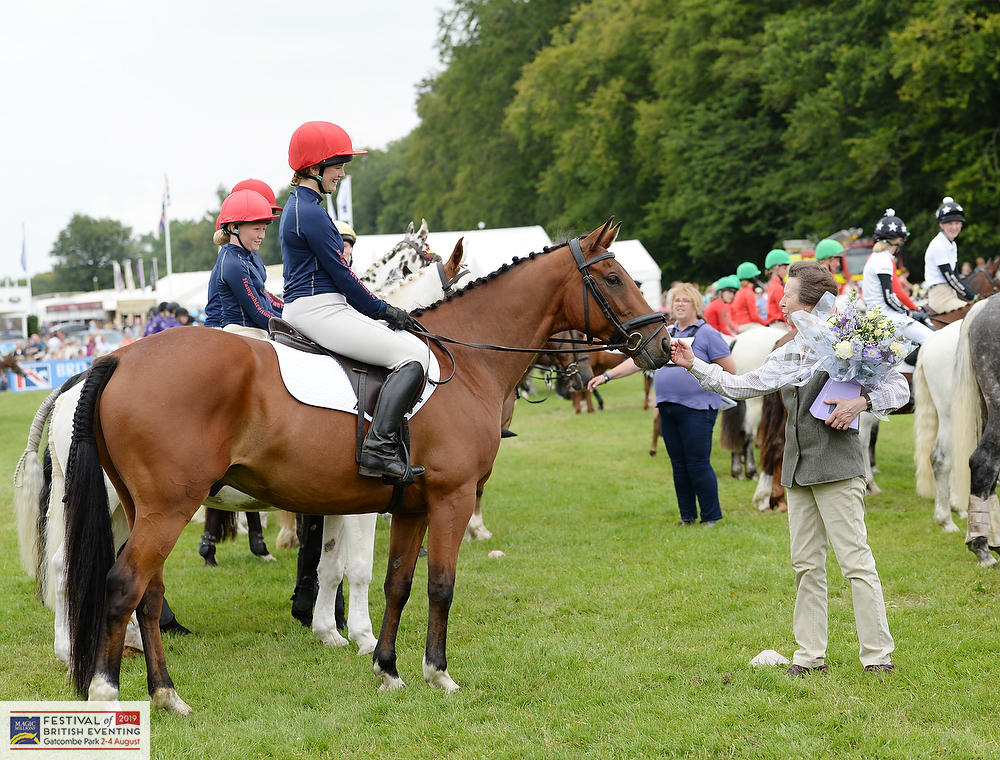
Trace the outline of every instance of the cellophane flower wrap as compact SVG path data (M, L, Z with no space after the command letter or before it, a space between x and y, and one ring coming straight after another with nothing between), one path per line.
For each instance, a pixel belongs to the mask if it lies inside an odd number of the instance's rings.
M853 290L843 310L836 310L833 295L825 294L812 312L801 310L789 315L798 330L797 343L804 344L812 361L809 376L818 371L825 371L836 381L854 381L870 390L877 389L891 370L899 364L913 349L913 343L902 336L899 327L883 314L879 306L865 311Z

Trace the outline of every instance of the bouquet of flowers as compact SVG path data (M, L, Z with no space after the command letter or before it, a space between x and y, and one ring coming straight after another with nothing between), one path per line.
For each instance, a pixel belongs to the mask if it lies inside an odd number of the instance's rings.
M876 388L891 370L913 350L913 344L902 336L899 327L876 307L866 312L862 308L853 290L844 310L837 312L834 307L834 298L827 293L812 312L800 311L790 315L799 332L799 338L818 358L811 371L825 370L836 382L852 381L869 389Z

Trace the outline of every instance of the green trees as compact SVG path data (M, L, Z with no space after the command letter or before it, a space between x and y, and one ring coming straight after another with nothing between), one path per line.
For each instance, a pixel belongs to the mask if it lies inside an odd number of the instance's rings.
M109 288L114 286L112 262L135 257L139 250L130 228L112 219L94 219L85 215L75 214L65 229L60 232L50 254L58 261L53 267L53 275L49 283L53 291L93 290L99 288Z

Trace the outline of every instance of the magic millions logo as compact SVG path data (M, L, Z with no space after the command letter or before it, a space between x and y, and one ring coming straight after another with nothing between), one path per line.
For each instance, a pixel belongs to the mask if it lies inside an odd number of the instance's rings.
M40 716L34 716L20 717L10 716L10 746L39 746L40 728L41 720Z

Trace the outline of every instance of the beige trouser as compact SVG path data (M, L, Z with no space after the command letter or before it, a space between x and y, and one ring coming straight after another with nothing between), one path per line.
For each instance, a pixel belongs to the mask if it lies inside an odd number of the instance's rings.
M931 287L928 291L928 302L931 309L936 313L941 313L951 311L962 308L968 305L968 302L960 298L950 286L946 284L938 284Z
M298 298L284 306L282 318L312 340L335 352L365 363L395 369L413 361L419 362L426 373L429 362L428 349L415 344L401 334L397 334L383 322L379 322L365 316L346 303L346 299L341 294L324 294Z
M220 329L224 331L247 337L265 340L268 338L268 332L260 328L245 326L234 324L230 324Z
M894 649L894 641L889 631L882 588L871 550L868 545L864 514L865 479L856 478L811 486L792 485L787 494L792 566L796 576L796 598L793 622L794 635L799 648L793 656L793 664L813 668L825 662L828 634L826 558L828 545L832 545L843 575L851 584L856 625L860 644L860 659L863 666L889 663Z

